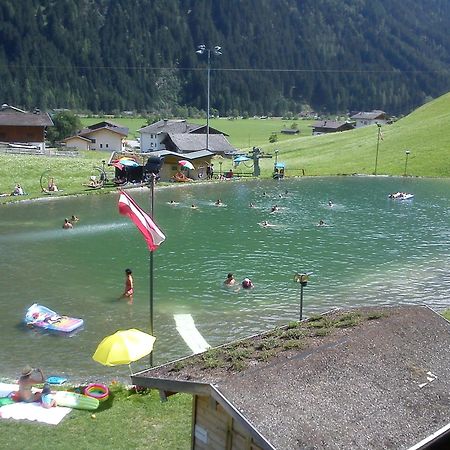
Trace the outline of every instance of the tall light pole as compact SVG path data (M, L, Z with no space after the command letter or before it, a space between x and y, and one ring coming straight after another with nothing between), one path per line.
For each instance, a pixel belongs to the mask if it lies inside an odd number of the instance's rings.
M381 134L381 124L377 123L378 131L377 141L376 154L375 164L374 175L377 175L378 155L379 151L379 146Z
M211 53L218 56L222 54L221 47L219 46L214 46L212 49L205 46L205 44L200 44L196 53L201 55L202 54L207 53L207 119L206 142L206 150L209 150L209 129L210 107L210 70L211 62L210 64L211 57Z
M405 162L404 175L406 178L407 174L407 169L408 159L410 152L410 150L406 150L405 153Z

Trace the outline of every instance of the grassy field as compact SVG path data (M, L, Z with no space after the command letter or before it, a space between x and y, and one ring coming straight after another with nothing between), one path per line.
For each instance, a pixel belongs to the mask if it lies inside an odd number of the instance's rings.
M63 450L76 448L82 450L103 450L107 448L120 449L144 449L155 450L168 449L181 450L190 448L191 406L192 397L184 394L173 395L168 402L162 403L157 392L138 394L118 385L110 389L112 393L107 401L103 402L93 416L91 411L73 410L57 427L34 422L10 420L0 420L1 449L24 449L35 450L44 448Z
M291 128L292 123L296 123L301 136L306 136L311 135L312 131L311 124L314 122L310 120L284 120L279 118L257 119L235 119L219 118L210 120L210 127L215 128L229 136L228 138L231 144L237 148L242 149L250 149L254 146L260 147L269 143L269 138L272 133L277 133L279 142L285 142L293 137L279 132L285 128ZM145 118L115 118L113 119L105 119L129 128L129 139L134 139L141 135L136 131L147 124ZM82 118L82 122L83 126L88 126L97 123L101 118ZM188 119L188 122L205 126L206 120L198 119Z
M379 129L375 125L345 132L318 136L311 136L310 121L296 121L300 130L300 135L278 135L279 141L272 144L268 140L272 133L291 126L292 122L279 119L242 119L238 120L212 119L210 125L228 134L233 145L245 151L257 145L267 154L278 152L278 161L286 163L286 176L300 176L303 172L308 176L363 174L374 174ZM407 169L408 176L450 177L450 128L446 125L450 122L449 93L425 105L393 124L382 127L382 139L379 143L377 175L404 175L406 150L410 151ZM39 180L44 171L48 170L47 175L53 177L63 192L57 195L68 195L87 192L83 184L88 182L89 176L99 174L94 168L101 166L101 161L110 157L108 152L84 152L78 158L10 155L2 155L2 176L0 180L0 193L10 193L17 182L22 184L30 199L42 196ZM146 123L144 119L118 119L113 120L130 128L130 136ZM261 177L271 177L274 159L260 159ZM96 123L100 118L85 118L83 124ZM232 167L232 160L224 160L223 171ZM6 196L0 198L0 203L18 199Z

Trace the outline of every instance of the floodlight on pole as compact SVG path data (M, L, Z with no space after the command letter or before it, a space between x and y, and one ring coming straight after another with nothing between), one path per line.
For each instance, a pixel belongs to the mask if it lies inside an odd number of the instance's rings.
M300 285L300 293L299 314L299 320L302 321L303 319L303 289L307 284L309 280L309 276L313 274L313 272L296 272L294 275L294 281Z
M407 170L408 158L411 152L409 151L411 150L406 150L405 153L405 160L404 175L406 178L407 174Z
M381 124L377 123L378 131L377 139L376 154L375 164L374 175L377 175L378 157L379 150L379 146L381 135Z
M222 54L222 48L219 46L214 46L212 49L207 47L205 44L202 44L197 47L199 49L195 52L200 55L207 53L207 119L206 142L206 150L209 150L209 129L210 107L210 81L211 59L211 54L218 56Z

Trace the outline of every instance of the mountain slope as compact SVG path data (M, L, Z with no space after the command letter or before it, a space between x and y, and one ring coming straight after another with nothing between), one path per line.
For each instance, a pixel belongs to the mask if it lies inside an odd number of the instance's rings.
M377 174L404 175L406 159L406 150L410 151L407 167L407 175L414 176L450 177L450 130L447 125L450 121L450 92L424 105L402 119L391 125L381 127L382 135L378 147ZM280 159L286 162L291 175L300 174L299 169L304 168L307 175L325 175L363 173L368 174L374 173L378 135L378 129L375 125L344 132L327 135L303 137L277 144ZM264 161L266 173L272 169L269 161Z
M447 31L450 27L450 3L446 0L392 0L388 3L380 0L169 0L3 0L0 4L0 93L1 101L28 108L65 107L107 112L127 110L153 111L184 116L191 115L188 107L206 109L206 57L195 54L196 45L223 46L223 55L211 58L211 108L222 115L263 114L281 115L308 105L317 110L331 112L380 108L395 114L404 113L423 103L427 98L439 96L449 88L450 37Z

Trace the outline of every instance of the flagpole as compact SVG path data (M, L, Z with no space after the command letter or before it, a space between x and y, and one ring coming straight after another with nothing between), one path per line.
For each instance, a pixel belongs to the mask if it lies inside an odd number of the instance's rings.
M153 271L154 273L153 266L154 268L153 259L153 251L150 251L149 260L149 301L150 323L150 335L154 336L153 315L153 286L154 282ZM151 188L150 211L150 216L153 221L154 209L154 191L155 179L156 175L153 173L151 173ZM153 366L153 352L150 352L149 357L150 368Z

